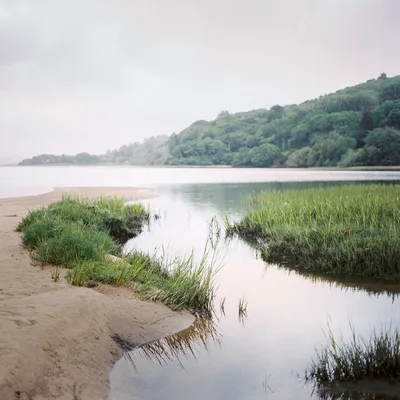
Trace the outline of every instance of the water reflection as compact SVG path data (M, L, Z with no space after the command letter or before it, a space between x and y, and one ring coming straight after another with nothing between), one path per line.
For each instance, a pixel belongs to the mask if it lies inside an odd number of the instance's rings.
M318 395L320 400L398 400L399 398L398 396L394 396L382 394L378 394L365 392L359 392L350 391L343 393L319 393Z
M376 298L383 296L391 298L393 303L400 294L400 284L390 282L375 280L369 278L339 275L335 276L320 275L303 270L300 269L287 264L283 265L276 264L272 264L265 262L265 266L266 270L271 267L287 271L288 277L292 274L305 278L316 284L321 283L328 284L329 287L335 287L345 292L366 292L369 296L378 297ZM250 249L254 251L254 257L257 259L262 259L262 253L258 250L259 246L259 242L248 240L243 241ZM228 234L225 237L226 244L232 241L236 236Z
M168 336L163 339L146 344L134 351L130 352L125 355L137 373L139 372L135 360L139 358L142 358L148 361L158 363L161 367L171 363L176 363L184 369L183 358L187 359L191 357L196 360L199 348L208 352L209 343L214 343L221 347L222 343L222 335L217 328L217 323L218 319L199 317L195 321L190 327L176 334Z
M267 269L271 267L287 271L288 277L292 274L305 278L316 284L319 283L326 283L330 287L335 287L340 289L345 292L347 291L354 292L366 292L369 296L378 297L383 296L391 298L393 303L400 294L400 284L391 282L375 280L367 277L347 276L340 275L334 276L324 275L320 275L299 269L298 267L294 267L289 264L282 265L265 262L265 268ZM259 243L256 241L239 239L249 247L254 253L254 257L257 259L263 259L262 253L259 249ZM225 240L227 244L237 236L230 234L225 234Z
M380 296L389 297L393 303L400 294L400 284L376 281L367 278L350 276L323 276L292 268L288 266L273 265L280 269L284 269L288 271L288 276L292 274L306 278L315 284L322 283L328 284L328 286L338 288L344 292L364 292L373 297L382 297ZM266 264L266 269L272 265L270 264Z

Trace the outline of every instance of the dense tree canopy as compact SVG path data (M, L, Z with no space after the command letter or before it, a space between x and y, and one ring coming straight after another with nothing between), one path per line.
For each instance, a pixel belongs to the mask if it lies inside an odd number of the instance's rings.
M400 165L400 77L388 78L383 72L380 77L355 86L296 105L285 106L275 105L269 109L263 109L233 114L223 110L214 121L199 120L178 134L150 138L141 143L130 144L98 156L82 153L75 156L61 156L43 155L22 161L22 165L60 163L89 164L107 163L112 164L153 165L230 165L240 167L295 167L373 165Z

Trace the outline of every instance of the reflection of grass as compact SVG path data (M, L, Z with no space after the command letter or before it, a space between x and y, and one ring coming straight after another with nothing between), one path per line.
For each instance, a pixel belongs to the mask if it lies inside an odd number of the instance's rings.
M157 361L161 366L173 362L177 363L182 366L182 357L186 358L189 356L196 358L196 346L200 345L207 350L209 341L213 341L220 345L220 340L221 336L215 324L211 318L200 317L196 319L194 323L188 328L174 335L168 336L166 338L144 345L130 354L128 358L136 369L134 359L141 357L151 361Z
M396 283L391 284L387 282L373 281L369 278L343 277L339 277L319 276L314 274L310 274L305 272L295 271L298 275L308 278L313 282L319 282L326 283L330 286L338 287L344 291L361 291L365 292L369 295L378 297L382 295L391 297L393 301L400 293L400 286Z
M239 316L245 316L247 313L247 301L245 297L243 297L239 299L238 308L238 312Z
M252 203L254 208L247 213L239 223L227 224L227 234L238 234L245 239L259 242L264 261L290 265L299 270L328 275L345 275L370 277L391 281L400 279L400 247L398 243L400 220L400 187L385 185L354 185L319 189L297 190L290 190L279 192L266 192L253 198Z
M365 391L348 391L341 393L331 393L327 392L317 393L318 397L322 400L398 400L398 397L390 396L379 394L372 393Z
M314 382L318 388L320 387L342 382L354 382L366 379L376 380L381 379L391 382L400 382L400 332L397 330L389 330L378 333L375 331L369 339L362 338L356 335L353 328L351 341L346 342L341 338L337 340L330 329L327 335L328 343L317 352L316 358L312 360L310 368L305 372L305 380Z

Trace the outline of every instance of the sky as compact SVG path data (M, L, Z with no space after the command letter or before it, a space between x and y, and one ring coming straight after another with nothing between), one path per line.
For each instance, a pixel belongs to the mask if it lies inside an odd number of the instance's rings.
M0 0L0 163L16 162L23 158L42 153L73 154L83 151L98 153L154 135L177 133L198 119L214 119L222 109L234 112L296 103L377 77L384 71L389 76L400 74L400 53L398 49L400 4L398 0Z

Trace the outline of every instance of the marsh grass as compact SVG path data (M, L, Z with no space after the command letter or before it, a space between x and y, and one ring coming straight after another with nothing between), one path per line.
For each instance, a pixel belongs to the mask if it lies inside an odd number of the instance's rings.
M162 302L174 309L186 308L201 314L211 314L213 310L213 304L215 295L214 276L219 270L209 263L207 252L199 265L193 264L193 255L182 258L174 258L169 260L156 254L150 255L136 251L124 257L120 262L107 259L101 261L95 260L80 260L75 262L66 277L69 283L79 286L93 286L98 283L110 284L118 286L122 285L134 288L137 293L144 299Z
M62 200L36 210L30 211L17 226L17 231L23 232L23 242L26 247L35 247L40 242L48 238L49 235L54 236L57 232L65 229L65 224L73 224L77 227L81 227L86 230L99 231L109 234L114 241L120 244L137 235L141 232L142 226L149 221L150 215L148 211L140 204L133 204L125 205L123 198L113 197L102 197L95 199L76 198L69 196L63 196Z
M329 328L326 335L328 343L316 352L316 357L312 361L310 366L305 373L305 380L313 382L317 387L329 385L340 382L357 382L365 379L370 380L384 380L393 383L400 381L400 332L396 329L390 328L379 332L375 331L368 339L357 335L352 326L352 335L350 340L346 342L342 337L337 339Z
M121 198L102 198L94 200L72 198L67 196L60 201L38 210L31 211L18 225L18 229L21 233L24 246L31 250L34 257L39 263L66 267L70 269L66 275L67 280L71 285L92 287L100 283L132 287L144 298L162 302L174 308L187 308L200 313L211 313L215 294L214 276L219 271L215 266L216 261L215 252L207 245L199 264L194 263L194 254L181 258L169 258L164 254L146 254L136 250L123 257L121 245L129 238L138 234L150 218L149 211L139 204L126 205Z
M331 275L363 276L386 280L400 280L400 248L399 244L400 224L400 186L388 185L349 185L324 188L264 192L250 200L251 210L238 222L230 223L225 219L225 226L228 235L236 234L260 248L262 257L267 262L272 262L310 272Z

